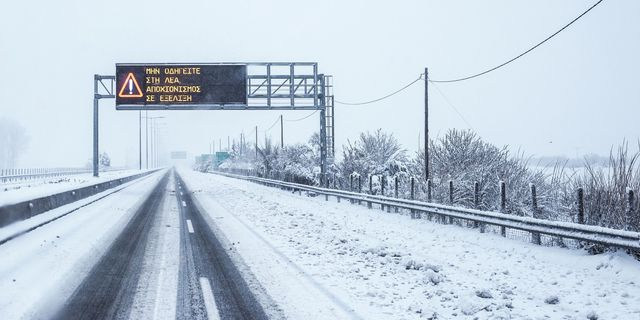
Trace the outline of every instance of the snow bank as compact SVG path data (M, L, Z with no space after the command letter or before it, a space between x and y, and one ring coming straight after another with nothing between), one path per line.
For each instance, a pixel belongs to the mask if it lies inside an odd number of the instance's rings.
M245 181L209 174L180 172L196 197L211 206L209 214L215 217L223 210L231 215L217 220L237 219L308 275L332 297L353 310L355 316L370 319L469 318L490 319L585 318L596 315L603 319L616 318L623 319L640 318L640 264L628 256L619 253L589 256L582 251L538 246L454 226L437 224L424 220L411 220L408 216L384 213L348 203L325 202L323 197L311 198ZM251 264L251 249L240 249L249 266L270 293L278 293L278 280L294 276L285 272L277 261L261 260L259 264ZM279 297L283 310L295 309L296 300ZM557 304L544 303L549 296L558 296ZM236 231L221 229L232 240ZM262 276L266 271L271 278ZM250 248L253 243L243 244Z

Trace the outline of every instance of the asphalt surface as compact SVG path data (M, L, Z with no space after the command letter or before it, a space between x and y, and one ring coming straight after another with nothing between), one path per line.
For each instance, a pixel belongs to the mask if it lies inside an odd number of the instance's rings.
M182 180L176 174L176 195L180 209L182 229L181 240L181 257L177 312L177 319L207 319L203 316L208 313L209 319L269 319L248 287L246 282L232 261L227 250L217 238L199 209L194 203L191 196L191 192L187 190ZM211 310L211 303L206 303L206 295L213 296L216 310ZM202 306L210 306L204 310Z
M112 244L105 254L93 268L65 304L52 318L57 319L129 319L140 276L143 269L144 254L152 225L162 207L163 201L177 201L180 215L180 258L175 319L267 319L265 312L252 293L228 253L209 226L207 220L195 205L181 178L173 170L163 177ZM175 198L165 191L171 173L175 175Z

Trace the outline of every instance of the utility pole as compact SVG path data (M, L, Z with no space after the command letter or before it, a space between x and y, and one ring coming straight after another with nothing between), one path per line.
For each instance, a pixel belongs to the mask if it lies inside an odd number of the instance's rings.
M146 152L145 150L145 155L146 161L145 159L146 169L149 169L149 129L148 124L149 120L148 116L148 112L149 111L145 110L145 146Z
M151 122L150 137L150 143L151 161L151 166L153 169L154 165L154 146L155 148L154 141L154 119L153 117Z
M429 138L428 115L428 68L425 68L424 74L425 90L425 140L424 144L425 156L425 180L430 180L429 163Z
M284 148L283 139L283 117L284 116L280 115L280 130L281 144L281 148Z
M256 126L255 129L255 154L256 160L258 157L258 126Z
M230 138L228 135L228 139L227 152L230 152Z
M142 110L139 110L139 170L143 169L142 168L142 159L141 142L141 130Z

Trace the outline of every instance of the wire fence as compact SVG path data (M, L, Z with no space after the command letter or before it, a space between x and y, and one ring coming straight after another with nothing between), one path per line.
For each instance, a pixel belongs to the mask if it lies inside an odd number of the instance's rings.
M329 174L321 180L319 176L314 179L276 171L268 172L250 169L222 169L221 172L279 181L307 186L344 192L348 194L389 198L401 200L415 201L434 206L443 205L449 208L460 208L461 212L468 210L480 212L481 211L506 217L511 216L526 219L539 220L551 225L556 224L589 225L585 218L585 199L582 189L577 190L574 204L570 209L575 211L573 215L556 215L542 214L543 210L549 210L538 205L540 197L534 185L530 185L530 198L528 210L517 211L527 214L514 215L510 209L506 183L499 181L499 198L489 202L495 202L495 206L480 205L483 195L475 182L468 189L457 187L454 181L434 185L428 179L425 184L413 177L360 176L356 174L349 176L347 180L338 175ZM454 214L450 216L426 213L422 218L441 223L469 228L476 228L485 233L495 233L507 238L529 241L539 245L575 248L585 248L594 253L601 252L607 246L600 243L589 243L567 236L541 233L529 228L511 228L498 224L484 224L466 217L456 218ZM351 203L363 205L366 203L369 208L404 214L414 214L413 210L397 206L351 199ZM633 190L627 190L628 206L626 214L638 217ZM635 240L640 245L640 236ZM589 227L601 228L594 225ZM338 202L341 196L337 196ZM623 232L628 230L617 230Z
M62 167L58 168L24 168L0 169L0 183L14 183L45 178L62 177L81 174L90 173L93 171L89 168L85 168ZM103 171L117 171L127 169L123 167L115 167L111 168L101 169Z

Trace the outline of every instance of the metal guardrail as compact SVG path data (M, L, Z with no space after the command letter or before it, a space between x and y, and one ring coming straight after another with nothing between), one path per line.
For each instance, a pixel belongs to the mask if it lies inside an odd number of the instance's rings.
M32 217L67 204L89 197L109 189L148 175L156 172L161 169L157 169L118 178L90 185L45 196L30 200L23 201L16 203L0 206L0 227L6 226L12 223L28 219Z
M91 173L92 169L82 168L18 168L16 169L0 169L0 183L16 182L32 180L40 178L59 177L87 173ZM103 171L112 171L125 170L125 168L110 168Z
M330 196L349 200L359 203L366 202L370 208L373 203L385 207L392 207L409 210L417 214L424 213L439 216L444 220L457 219L471 221L477 224L482 231L484 225L492 225L529 232L533 243L539 243L539 234L578 240L613 247L637 250L640 249L640 233L595 226L566 222L553 221L512 215L502 213L477 210L404 199L324 188L250 176L234 174L216 171L215 174L246 180L270 186L310 192L318 194L325 195L325 201Z

